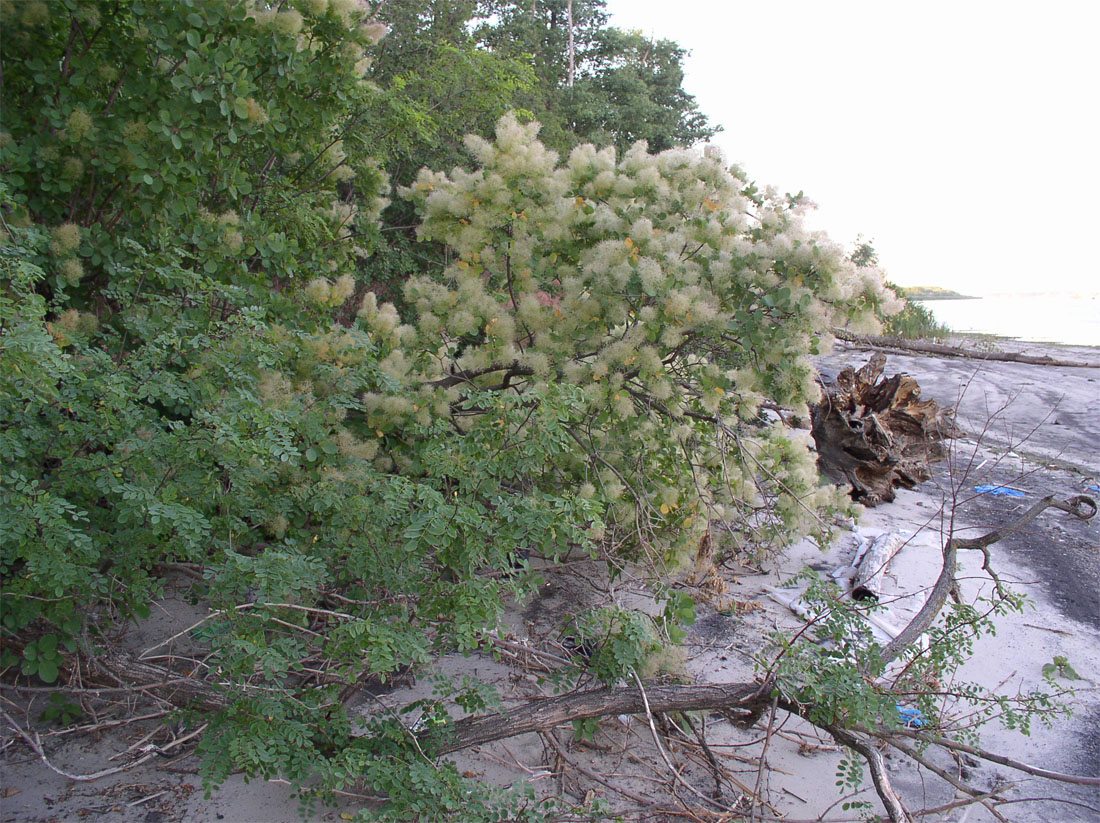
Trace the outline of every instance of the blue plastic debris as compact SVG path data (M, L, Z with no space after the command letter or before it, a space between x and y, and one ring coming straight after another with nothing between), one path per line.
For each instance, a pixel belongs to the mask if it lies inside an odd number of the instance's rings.
M1094 485L1088 485L1085 490L1091 491L1100 492L1100 485L1092 484Z
M919 709L913 708L907 708L898 703L896 707L900 718L906 728L922 728L924 724L924 720L923 715Z
M987 485L975 486L975 489L980 494L985 494L1000 495L1014 497L1026 497L1026 493L1022 491L1005 486Z

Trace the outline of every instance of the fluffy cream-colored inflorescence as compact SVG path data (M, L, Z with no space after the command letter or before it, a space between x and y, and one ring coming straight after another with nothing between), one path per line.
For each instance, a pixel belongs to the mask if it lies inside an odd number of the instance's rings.
M744 506L755 494L774 495L785 485L791 501L780 513L787 525L804 527L797 513L826 501L817 489L809 451L803 442L776 440L756 418L762 401L771 401L803 411L818 396L809 359L833 324L874 323L874 311L894 299L877 272L853 266L838 245L804 227L801 214L808 205L750 185L740 170L727 168L718 151L673 150L651 155L641 142L618 158L613 150L578 146L564 162L537 141L538 125L507 116L498 123L494 142L472 136L466 141L477 167L445 174L425 170L402 194L416 202L422 216L421 236L446 243L455 255L443 272L409 279L404 296L419 320L399 337L397 312L368 294L359 315L380 345L391 350L383 369L400 384L453 392L456 373L470 386L517 385L532 391L549 384L575 385L588 405L586 431L597 430L602 493L635 505L629 518L638 530L673 521L685 535L705 526L708 512ZM378 425L407 421L427 408L446 410L449 401L405 404L375 396L369 404ZM630 476L634 465L676 465L666 481ZM785 455L765 489L750 489L773 454ZM687 471L700 453L701 471ZM648 463L634 458L648 451Z

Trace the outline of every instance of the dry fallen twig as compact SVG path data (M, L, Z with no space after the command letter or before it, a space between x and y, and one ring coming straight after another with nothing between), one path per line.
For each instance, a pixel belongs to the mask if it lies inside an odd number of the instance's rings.
M90 782L111 775L129 770L157 756L157 751L152 751L132 762L121 766L113 767L90 774L76 774L68 772L54 765L48 758L41 744L41 740L37 732L32 736L9 715L6 711L0 710L0 714L10 727L14 731L22 738L35 753L46 767L57 774L68 779L79 782Z

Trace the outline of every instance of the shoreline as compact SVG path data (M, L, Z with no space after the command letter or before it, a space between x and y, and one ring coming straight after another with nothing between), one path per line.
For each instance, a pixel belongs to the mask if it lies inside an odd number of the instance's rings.
M1037 294L1033 295L996 295L946 300L913 300L914 304L932 315L936 323L946 327L952 335L983 337L1000 341L1040 345L1100 347L1100 298Z
M1067 343L1051 341L1025 341L1017 337L977 332L952 332L947 337L949 344L965 348L970 347L980 350L987 346L1003 347L994 350L1016 353L1032 353L1065 359L1072 359L1064 355L1078 352L1090 354L1093 358L1100 358L1100 343L1092 345ZM1033 353L1033 349L1040 350Z

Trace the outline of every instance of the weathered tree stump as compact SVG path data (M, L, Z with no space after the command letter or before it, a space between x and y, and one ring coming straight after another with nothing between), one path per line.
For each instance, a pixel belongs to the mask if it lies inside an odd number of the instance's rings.
M951 410L943 408L933 400L920 400L920 386L913 377L901 373L882 380L886 356L876 352L867 364L857 370L847 367L838 374L834 384L822 383L824 398L812 411L812 427L822 473L837 483L850 485L853 500L869 506L892 501L897 487L912 488L931 477L930 463L945 459L947 453L942 441L958 435Z

